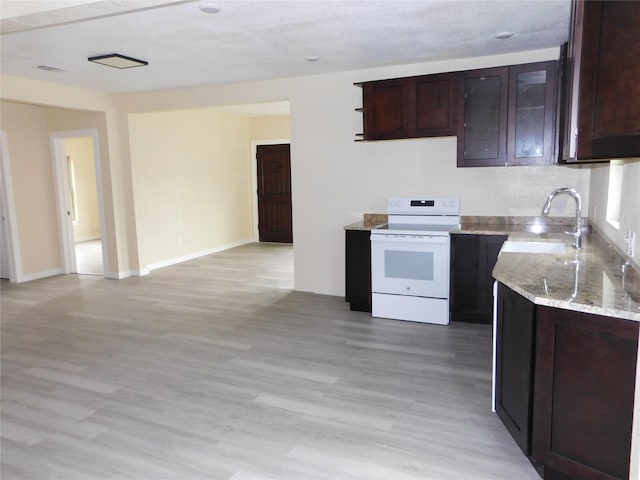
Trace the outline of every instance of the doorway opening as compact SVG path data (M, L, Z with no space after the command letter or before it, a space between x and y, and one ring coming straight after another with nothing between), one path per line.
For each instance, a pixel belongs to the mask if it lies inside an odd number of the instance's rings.
M95 159L93 153L93 141L91 137L76 137L63 140L66 155L67 171L69 178L69 191L71 199L71 210L73 238L76 261L76 270L78 274L96 275L104 276L101 236L95 168Z
M15 282L19 281L22 271L20 259L20 250L16 235L17 229L15 222L16 216L15 211L14 198L8 147L6 131L0 129L0 278Z
M108 264L105 237L103 205L100 175L100 163L97 130L57 132L51 134L60 223L60 233L65 273L105 276Z

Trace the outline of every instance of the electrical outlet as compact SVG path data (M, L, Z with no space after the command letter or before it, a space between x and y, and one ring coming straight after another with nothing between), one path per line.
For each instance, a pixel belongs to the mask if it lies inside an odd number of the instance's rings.
M627 241L627 255L632 258L635 256L635 240L636 236L635 232L630 229L627 232L626 243Z
M181 247L182 241L181 237L177 237L177 244L178 248L180 245Z

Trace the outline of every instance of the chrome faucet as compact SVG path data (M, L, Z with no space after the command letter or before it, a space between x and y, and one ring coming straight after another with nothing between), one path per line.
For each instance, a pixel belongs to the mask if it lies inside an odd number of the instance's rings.
M577 191L571 188L563 187L555 190L550 193L547 198L542 211L542 216L548 216L553 199L560 194L566 194L572 196L576 202L576 228L575 232L571 232L565 231L564 233L574 236L575 240L574 247L579 250L582 249L582 223L581 200L580 196Z

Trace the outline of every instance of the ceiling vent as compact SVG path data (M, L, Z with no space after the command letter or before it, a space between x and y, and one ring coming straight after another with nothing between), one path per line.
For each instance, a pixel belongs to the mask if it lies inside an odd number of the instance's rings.
M198 7L203 13L210 14L216 14L220 12L222 8L215 4L211 3L204 3L206 4L202 4Z
M63 72L69 71L63 68L47 65L37 65L35 68L39 70L58 73Z
M89 57L88 61L100 64L119 69L125 69L149 65L148 62L119 54L113 53L111 54Z

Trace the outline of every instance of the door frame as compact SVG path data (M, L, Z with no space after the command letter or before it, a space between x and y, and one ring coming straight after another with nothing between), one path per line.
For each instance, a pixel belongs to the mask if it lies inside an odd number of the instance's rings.
M83 129L81 130L59 131L50 132L49 135L53 166L53 172L56 195L56 199L61 250L61 255L63 262L63 273L68 274L77 272L73 226L68 214L70 210L71 201L69 193L67 160L64 140L72 138L83 138L90 137L93 141L93 151L96 176L95 180L97 189L99 217L101 236L103 267L103 276L112 277L108 268L109 263L105 216L104 211L104 203L101 161L99 143L99 134L97 129Z
M7 242L6 249L9 272L9 282L14 283L22 281L22 270L20 246L18 237L17 218L15 206L15 200L9 154L7 134L5 130L0 130L0 141L1 145L0 164L0 195L2 195L2 203L3 209L2 214L5 218L4 226L5 230L5 235Z
M291 147L291 142L290 137L286 139L281 139L257 140L251 141L251 156L252 180L253 226L253 242L259 242L259 228L258 224L259 220L258 207L258 190L257 167L257 147L260 145L270 145L287 144Z

